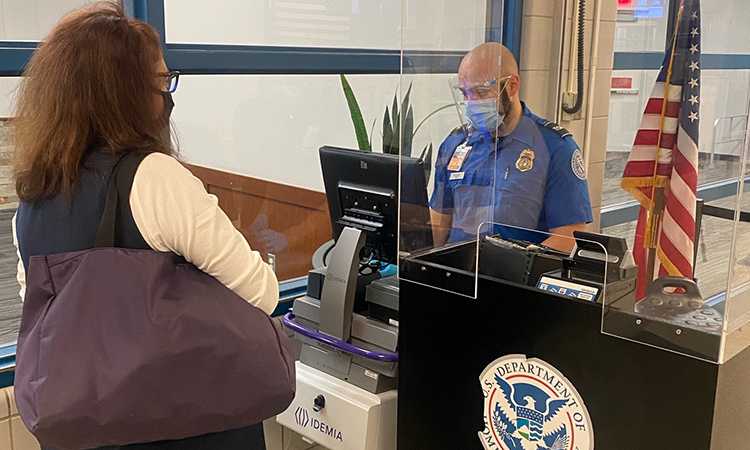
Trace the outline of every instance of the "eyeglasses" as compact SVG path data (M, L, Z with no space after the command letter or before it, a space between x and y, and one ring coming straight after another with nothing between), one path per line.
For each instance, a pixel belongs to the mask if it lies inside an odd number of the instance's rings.
M163 72L157 73L158 76L166 78L165 82L166 92L172 93L176 91L178 84L180 72L178 71L171 71L167 72Z
M459 84L454 85L453 89L460 92L464 99L488 98L493 95L493 86L499 84L497 79L493 79L483 83L471 85L470 86ZM507 76L500 79L499 81L505 81L511 77Z

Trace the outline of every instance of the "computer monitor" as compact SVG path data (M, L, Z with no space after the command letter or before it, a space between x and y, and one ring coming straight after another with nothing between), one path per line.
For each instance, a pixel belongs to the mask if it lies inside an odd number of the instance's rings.
M335 241L346 226L366 231L365 257L372 255L381 262L396 263L398 258L399 214L399 186L401 190L401 251L410 252L431 247L433 243L429 215L424 162L416 158L324 146L320 148L320 160Z

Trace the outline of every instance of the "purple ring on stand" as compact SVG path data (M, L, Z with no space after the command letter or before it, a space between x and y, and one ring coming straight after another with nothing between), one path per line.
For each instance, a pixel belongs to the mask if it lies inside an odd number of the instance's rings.
M383 362L398 362L398 353L383 353L365 349L346 342L339 339L312 329L307 328L295 322L293 312L288 312L282 319L284 325L293 331L311 339L324 343L336 349L372 360Z

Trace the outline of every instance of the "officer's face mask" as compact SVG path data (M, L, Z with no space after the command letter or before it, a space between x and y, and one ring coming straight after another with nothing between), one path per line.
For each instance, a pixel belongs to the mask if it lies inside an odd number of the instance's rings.
M505 117L505 113L498 113L497 99L486 99L482 100L470 100L466 101L465 109L466 117L476 131L494 134Z
M498 98L471 100L467 100L465 104L465 112L467 119L475 130L490 134L495 134L501 131L503 122L510 108L510 101L505 91L506 84L500 93L499 98L502 102L502 113L498 107Z

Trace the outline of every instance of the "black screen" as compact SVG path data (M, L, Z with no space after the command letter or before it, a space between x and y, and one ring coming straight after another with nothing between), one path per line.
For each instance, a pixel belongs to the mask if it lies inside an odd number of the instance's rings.
M401 198L401 251L410 252L432 246L432 233L430 228L424 162L416 158L324 146L320 148L321 165L333 231L333 236L336 241L346 225L365 231L367 236L366 252L374 254L380 261L394 263L398 255L399 217L399 187Z

